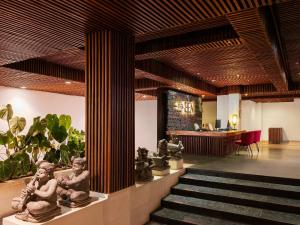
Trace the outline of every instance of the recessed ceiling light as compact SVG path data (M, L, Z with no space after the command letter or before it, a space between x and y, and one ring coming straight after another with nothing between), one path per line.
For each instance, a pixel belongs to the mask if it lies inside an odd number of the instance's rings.
M213 82L217 81L213 79L212 82Z
M144 98L146 98L146 95L141 96Z
M71 82L69 81L65 81L65 84L71 84Z
M297 65L300 63L298 62L294 63Z
M298 75L300 75L300 72L298 72Z
M201 75L200 74L198 71L197 75Z
M248 93L245 93L245 96L248 96Z
M181 89L179 86L178 90L182 90Z
M23 86L19 87L22 89L26 89L28 87Z
M202 95L202 98L205 98L205 95Z
M239 79L240 75L239 74L236 75Z

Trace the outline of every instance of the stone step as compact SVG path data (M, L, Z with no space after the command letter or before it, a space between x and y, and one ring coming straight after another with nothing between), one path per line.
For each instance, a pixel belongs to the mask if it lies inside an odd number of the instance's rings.
M300 200L300 186L293 185L289 185L274 183L268 183L266 182L249 180L232 178L208 175L204 175L193 173L187 173L179 178L179 183L195 185L208 187L212 187L222 189L251 193L268 195L296 199Z
M271 224L279 224L283 225L290 224L300 224L300 215L289 213L257 208L215 201L196 198L171 194L162 200L162 207L183 211L195 214L203 215L216 218L223 219L245 223L254 224L262 224L266 225Z
M168 208L162 208L157 211L151 214L151 218L153 221L157 221L161 224L172 225L244 225L246 224L236 222L232 222L232 221L215 218L197 214L181 211Z
M232 172L219 171L195 168L187 168L185 173L189 173L203 175L219 177L223 177L232 178L243 180L248 180L264 182L271 183L283 184L287 185L300 186L300 179L288 178L260 175L252 174L248 174Z
M235 204L255 207L258 208L267 209L291 213L295 213L300 214L300 200L293 199L281 197L272 196L257 194L234 191L215 188L200 186L184 184L178 184L171 189L171 193L184 196L200 198L208 200L220 201L222 202Z

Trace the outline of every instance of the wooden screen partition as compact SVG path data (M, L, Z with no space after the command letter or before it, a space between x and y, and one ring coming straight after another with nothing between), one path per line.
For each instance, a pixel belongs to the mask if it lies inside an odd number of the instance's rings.
M105 31L94 32L86 34L86 131L86 154L88 163L88 167L91 174L91 189L99 192L108 193L114 192L134 184L134 78L134 37L114 31Z

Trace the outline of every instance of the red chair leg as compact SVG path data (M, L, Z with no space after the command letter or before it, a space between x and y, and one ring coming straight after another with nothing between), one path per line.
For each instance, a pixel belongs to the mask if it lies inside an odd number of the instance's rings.
M258 154L259 152L259 147L257 142L255 143L257 148Z

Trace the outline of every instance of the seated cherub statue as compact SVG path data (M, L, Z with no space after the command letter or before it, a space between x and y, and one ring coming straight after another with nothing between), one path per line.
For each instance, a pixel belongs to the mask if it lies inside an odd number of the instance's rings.
M86 158L74 158L72 165L72 172L69 176L57 178L58 182L57 194L59 195L60 199L59 204L70 207L77 207L85 205L90 202L89 191L90 193L89 181L90 177L89 172L86 168Z
M22 190L20 197L13 198L12 203L12 208L17 211L16 218L26 221L33 222L40 222L45 221L52 218L61 213L60 208L57 204L57 193L56 195L57 182L54 178L54 164L48 162L43 160L37 163L38 169L36 173L33 177L31 181L27 184L26 188Z

